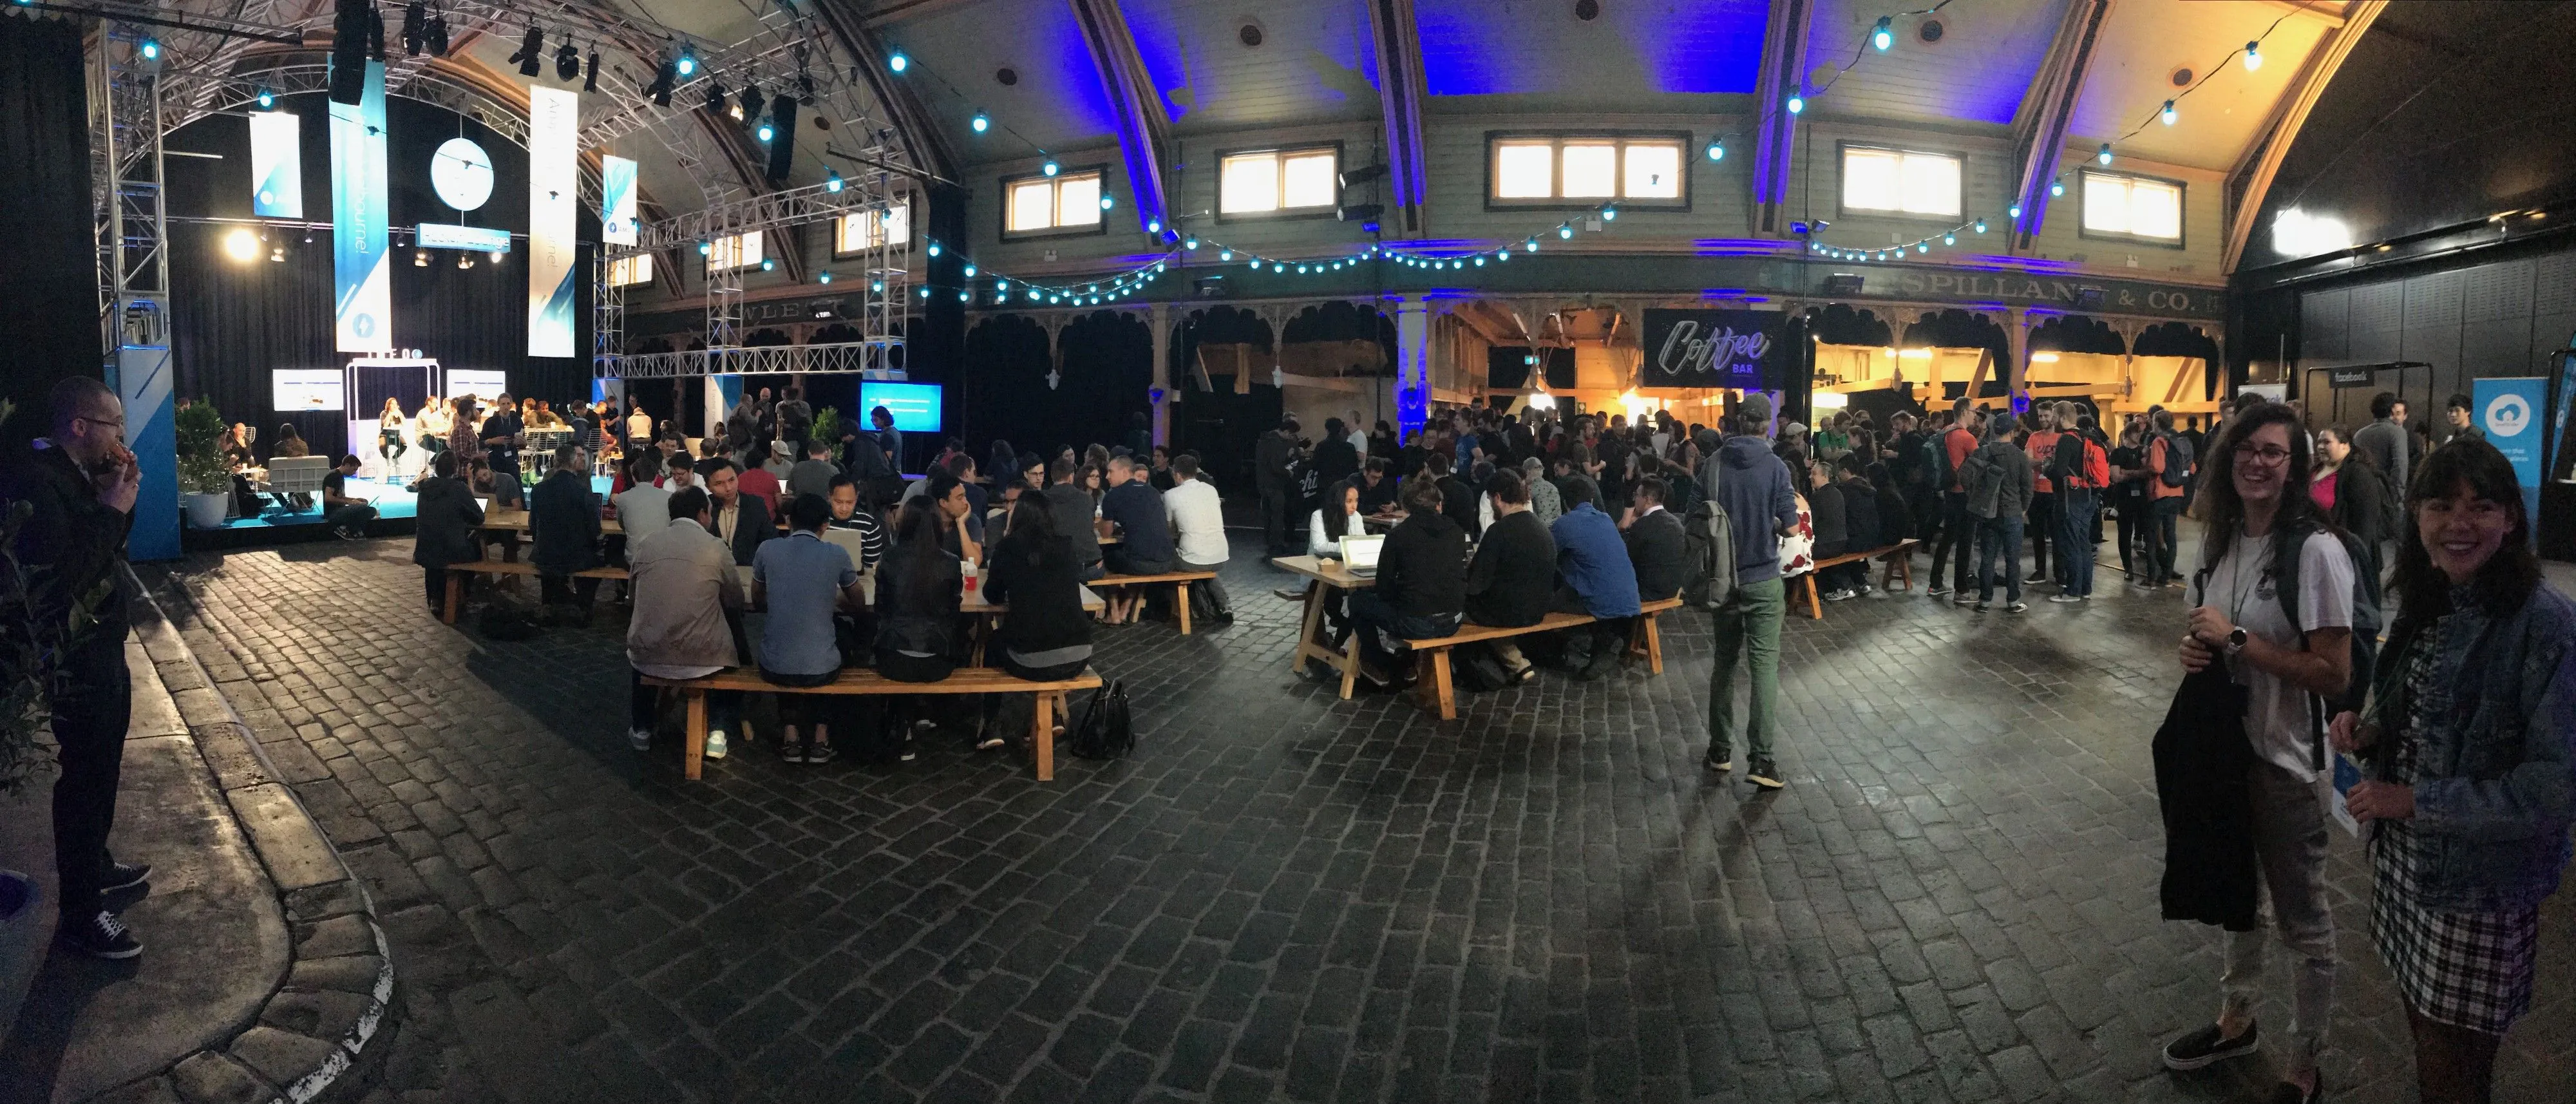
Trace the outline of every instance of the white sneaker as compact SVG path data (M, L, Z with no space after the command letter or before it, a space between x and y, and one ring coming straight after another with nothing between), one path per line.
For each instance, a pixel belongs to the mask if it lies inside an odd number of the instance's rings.
M727 753L727 735L722 729L709 731L703 753L705 759L723 759Z
M641 752L649 749L652 734L650 730L641 728L635 728L629 730L628 737L632 749Z

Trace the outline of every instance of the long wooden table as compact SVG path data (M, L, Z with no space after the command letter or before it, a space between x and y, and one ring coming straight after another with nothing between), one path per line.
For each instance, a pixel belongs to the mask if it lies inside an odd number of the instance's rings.
M1374 586L1374 578L1355 575L1337 560L1329 568L1317 557L1310 555L1273 558L1272 565L1305 578L1315 584L1308 589L1298 644L1291 657L1292 674L1309 659L1320 662L1341 675L1339 693L1345 701L1353 696L1358 670L1359 641L1356 632L1347 646L1339 651L1318 638L1331 591L1351 591Z

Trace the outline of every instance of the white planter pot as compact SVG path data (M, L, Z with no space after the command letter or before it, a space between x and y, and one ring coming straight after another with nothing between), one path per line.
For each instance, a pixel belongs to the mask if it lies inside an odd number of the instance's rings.
M222 528L227 518L230 496L225 494L190 493L185 496L187 516L190 524L196 528L209 529Z

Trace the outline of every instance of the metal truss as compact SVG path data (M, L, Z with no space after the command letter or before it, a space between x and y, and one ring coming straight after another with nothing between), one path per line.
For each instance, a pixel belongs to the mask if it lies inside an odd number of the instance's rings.
M611 269L614 261L605 247L594 251L593 365L595 378L612 378L617 360L623 355L625 322L624 287L613 280Z
M782 190L729 201L638 227L636 246L611 247L626 252L652 252L686 246L723 236L754 231L772 231L806 223L837 219L853 213L888 209L893 198L844 180L838 185L827 183Z
M636 354L594 363L598 378L659 379L721 374L840 374L900 371L904 341L898 338L839 343L698 349L670 353Z
M141 44L155 36L111 20L99 36L89 78L94 229L98 260L102 349L112 366L124 346L165 346L168 341L168 275L162 143L162 92L155 63L141 56Z

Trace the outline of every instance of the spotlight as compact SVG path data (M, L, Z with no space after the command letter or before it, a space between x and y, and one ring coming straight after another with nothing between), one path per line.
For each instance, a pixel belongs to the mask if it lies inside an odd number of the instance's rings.
M676 75L681 78L692 77L698 68L698 63L691 48L683 47L673 65Z
M654 106L666 108L669 106L677 75L674 63L666 57L657 63L654 80L647 90Z
M425 3L420 0L413 0L405 8L401 34L406 52L412 56L418 56L423 52L425 44L427 15Z
M759 115L767 106L768 102L756 82L745 86L738 104L738 109L732 113L736 119Z
M705 107L707 111L721 113L729 107L729 98L721 81L711 79L708 84Z
M890 71L899 74L904 73L909 67L910 61L907 55L901 50L895 50L888 57L887 64Z
M272 246L269 258L271 262L282 263L286 260L285 247L281 244Z
M1375 181L1385 176L1389 170L1385 164L1379 164L1349 170L1337 174L1337 183L1345 189L1359 184Z
M970 122L971 129L978 134L986 133L989 129L991 124L988 114L979 111L972 118Z
M1802 113L1805 106L1805 101L1802 95L1792 95L1787 100L1785 106L1790 114L1795 115Z
M2113 154L2111 144L2106 142L2100 145L2097 155L2097 161L2101 164L2107 166L2113 162Z
M1055 160L1049 159L1041 166L1043 175L1053 177L1060 173L1061 167Z
M559 80L569 81L578 77L581 72L581 54L568 35L555 52L555 67Z
M2163 104L2159 114L2160 120L2164 125L2173 126L2178 120L2178 114L2175 100L2167 99Z
M842 178L834 171L829 171L824 185L826 192L838 194L845 186Z
M1891 49L1894 39L1892 31L1892 16L1880 16L1871 35L1872 46L1878 51L1884 53Z
M275 98L273 92L263 87L258 93L257 100L260 107L265 110L273 108Z
M471 269L474 265L471 253L461 252L457 255L456 267L460 270Z
M527 76L538 76L542 69L542 31L532 24L525 30L522 46L507 59L518 64L520 73Z
M2249 71L2257 70L2263 65L2263 59L2259 49L2259 41L2249 41L2246 45L2242 59L2243 67Z
M1713 140L1706 146L1706 156L1713 162L1722 161L1727 153L1722 140Z
M596 92L597 88L599 72L599 55L594 48L588 53L583 92Z
M159 61L161 54L161 46L156 39L145 39L141 44L138 52L144 61Z

